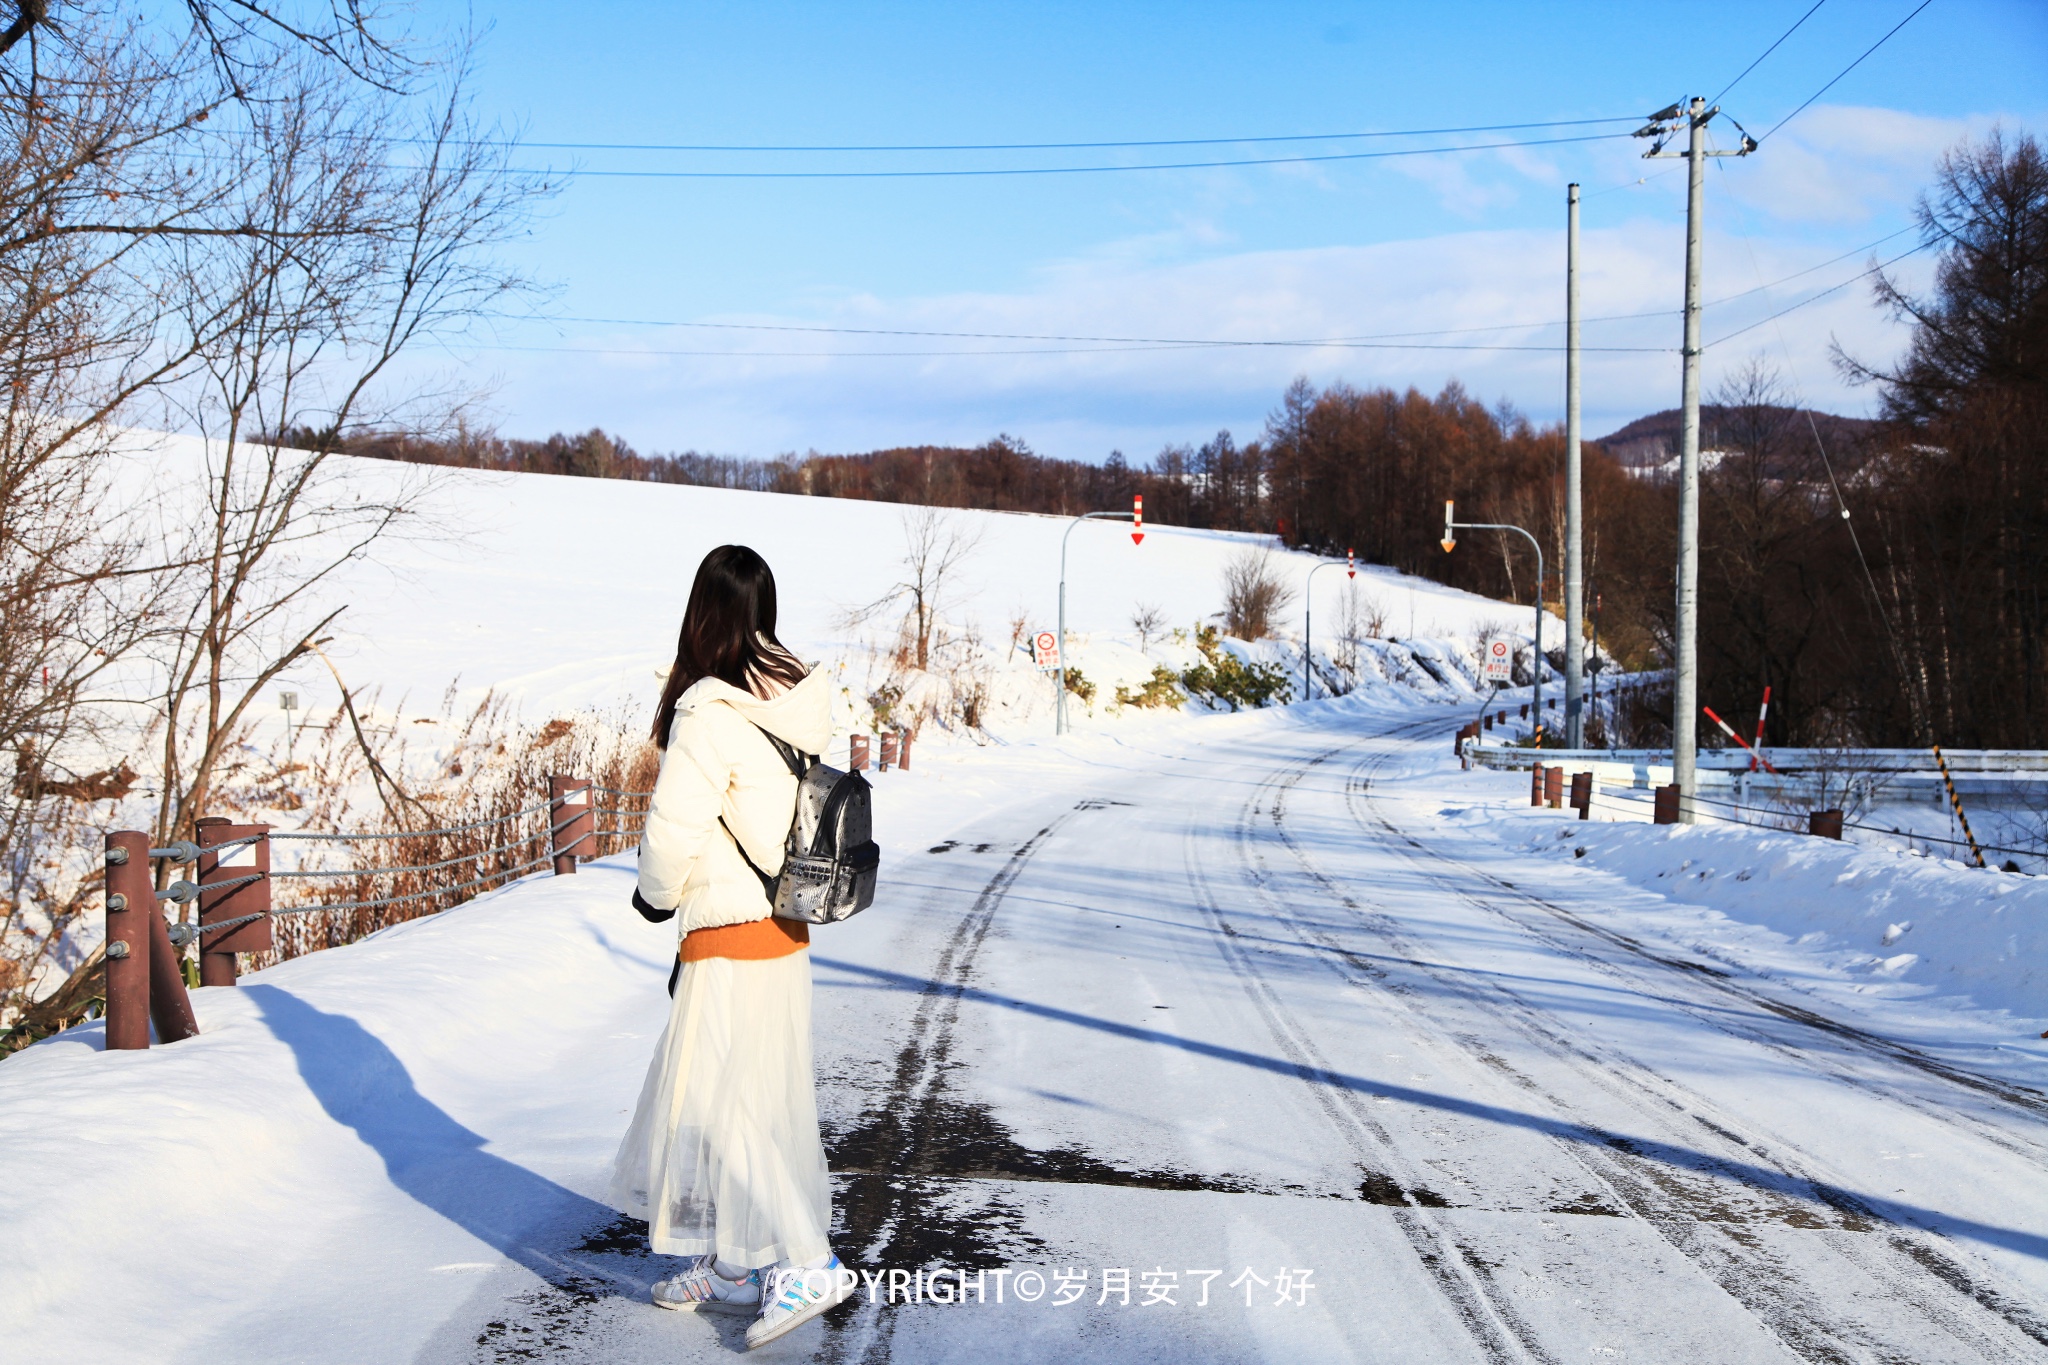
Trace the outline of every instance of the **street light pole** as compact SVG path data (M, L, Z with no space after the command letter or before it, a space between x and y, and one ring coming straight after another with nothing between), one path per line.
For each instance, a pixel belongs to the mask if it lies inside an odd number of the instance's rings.
M1312 700L1312 591L1314 574L1324 568L1336 566L1339 562L1332 559L1319 562L1308 571L1304 591L1304 674L1303 701ZM1347 569L1347 576L1355 580L1355 554L1342 562Z
M1063 735L1068 732L1066 704L1066 672L1064 651L1066 631L1065 620L1066 564L1067 543L1073 529L1083 521L1095 519L1136 521L1134 513L1097 511L1079 515L1070 523L1062 537L1058 596L1057 653L1056 734Z
M1542 672L1545 661L1542 648L1544 560L1540 542L1526 529L1514 525L1485 523L1458 523L1453 520L1454 503L1447 500L1444 537L1440 542L1447 553L1456 547L1454 531L1460 529L1490 529L1515 532L1528 540L1536 554L1537 568L1533 640L1534 654L1532 661L1532 710L1535 714L1535 726L1540 729L1542 722Z

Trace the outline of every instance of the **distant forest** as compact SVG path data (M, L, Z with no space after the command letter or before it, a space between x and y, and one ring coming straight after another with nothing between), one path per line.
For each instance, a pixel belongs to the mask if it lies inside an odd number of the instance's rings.
M1762 361L1740 368L1702 411L1701 699L1726 716L1752 715L1765 685L1773 687L1769 742L2034 747L2048 740L2048 233L2048 165L2033 138L1996 135L1948 153L1919 210L1924 241L1941 251L1932 294L1913 298L1879 274L1876 301L1913 327L1905 358L1888 370L1839 353L1837 366L1881 395L1879 421L1840 418L1791 406L1781 377ZM531 441L465 433L448 441L374 432L339 442L350 453L428 463L1030 513L1124 510L1142 492L1149 522L1272 533L1293 547L1359 557L1490 596L1528 601L1534 564L1519 537L1473 532L1452 555L1438 548L1444 499L1456 499L1462 518L1520 524L1545 543L1548 602L1561 601L1564 433L1476 399L1454 382L1435 395L1295 382L1280 398L1257 438L1240 444L1227 430L1198 445L1169 445L1140 466L1113 452L1101 465L1041 456L1007 435L973 448L928 446L755 461L697 454L643 455L601 430ZM1633 669L1667 665L1674 597L1677 413L1665 411L1584 447L1588 613L1599 610L1600 643Z

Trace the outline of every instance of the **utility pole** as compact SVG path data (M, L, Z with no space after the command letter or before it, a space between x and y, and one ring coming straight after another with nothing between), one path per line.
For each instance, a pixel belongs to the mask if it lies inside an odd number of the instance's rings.
M1720 108L1707 108L1704 99L1694 96L1684 110L1675 104L1655 115L1636 135L1657 138L1646 158L1685 157L1688 161L1688 202L1684 296L1679 514L1676 577L1676 626L1673 711L1673 780L1679 789L1681 822L1695 822L1697 731L1697 588L1698 580L1700 317L1704 168L1706 156L1746 155L1758 146L1742 129L1739 150L1710 152L1705 147L1706 128ZM1685 153L1662 151L1681 115L1685 119L1688 141Z
M1580 345L1578 266L1580 187L1575 183L1568 185L1567 295L1566 304L1566 553L1564 595L1566 642L1565 692L1566 748L1584 748L1583 685L1584 671Z

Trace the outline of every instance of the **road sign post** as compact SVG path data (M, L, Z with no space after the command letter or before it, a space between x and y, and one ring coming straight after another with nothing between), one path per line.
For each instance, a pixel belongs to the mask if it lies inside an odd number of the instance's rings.
M1541 544L1532 534L1519 526L1488 523L1457 523L1454 519L1454 502L1446 500L1444 534L1440 543L1447 554L1456 547L1455 533L1456 529L1490 529L1516 532L1529 541L1536 553L1537 565L1533 642L1532 677L1534 709L1540 713L1542 698L1542 674L1545 661L1542 648L1544 561ZM1542 728L1538 715L1538 732Z
M1507 686L1512 684L1512 652L1508 641L1496 639L1489 644L1483 664L1483 681L1498 686Z

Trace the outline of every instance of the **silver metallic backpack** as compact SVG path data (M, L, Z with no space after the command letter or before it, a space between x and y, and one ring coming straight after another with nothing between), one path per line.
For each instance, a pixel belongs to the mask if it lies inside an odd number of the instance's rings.
M782 872L772 877L760 870L727 826L741 857L760 880L776 917L811 923L831 923L851 917L874 902L880 850L871 837L871 786L861 775L827 767L817 756L805 755L764 729L763 733L799 782Z

